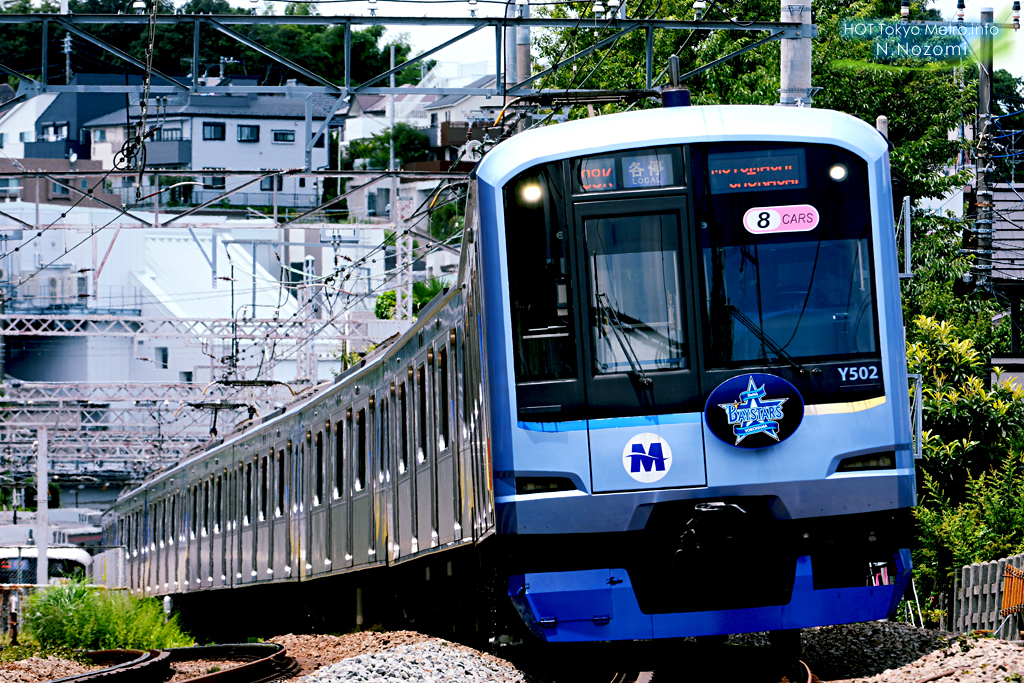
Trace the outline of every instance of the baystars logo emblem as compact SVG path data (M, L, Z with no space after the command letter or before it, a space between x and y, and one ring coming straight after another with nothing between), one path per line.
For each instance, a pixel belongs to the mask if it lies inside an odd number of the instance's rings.
M763 433L778 441L779 420L784 417L782 406L788 399L763 400L765 395L764 385L758 387L750 376L747 390L740 393L739 401L732 403L718 405L726 411L728 424L732 425L737 445L748 436L759 433Z
M652 483L658 481L667 474L671 467L672 456L670 447L664 439L654 433L642 433L630 439L623 450L623 466L632 478L642 483Z

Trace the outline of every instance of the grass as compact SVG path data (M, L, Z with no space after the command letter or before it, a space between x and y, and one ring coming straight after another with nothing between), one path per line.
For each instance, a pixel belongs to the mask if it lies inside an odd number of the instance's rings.
M91 661L86 658L82 652L77 652L67 647L61 646L45 648L30 639L20 638L22 644L14 647L8 646L0 650L0 664L3 664L24 659L35 656L44 659L48 657L54 657L66 660L75 661L82 664L91 664Z
M157 649L193 645L193 639L179 629L176 616L166 621L160 602L153 598L137 598L123 591L104 591L78 579L64 585L49 587L28 597L25 610L26 630L43 648L61 647L88 650L128 648L126 649Z

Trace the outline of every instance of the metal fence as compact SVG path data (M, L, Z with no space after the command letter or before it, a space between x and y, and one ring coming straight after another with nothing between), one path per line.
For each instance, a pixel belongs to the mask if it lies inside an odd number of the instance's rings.
M1018 569L1024 568L1024 554L984 563L978 563L963 567L954 584L952 611L952 630L957 633L969 633L976 630L999 631L996 635L1002 639L1016 641L1021 640L1019 614L1011 613L1008 617L1001 615L1007 564Z

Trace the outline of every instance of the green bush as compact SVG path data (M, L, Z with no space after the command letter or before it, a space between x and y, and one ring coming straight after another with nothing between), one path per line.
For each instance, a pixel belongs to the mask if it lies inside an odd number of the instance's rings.
M153 598L136 598L123 591L110 591L99 589L82 581L75 580L63 585L46 588L29 597L25 608L26 630L44 647L64 646L77 649L155 649L193 645L193 640L181 631L175 616L166 622L160 601Z
M919 526L918 547L915 553L915 574L927 587L951 587L954 577L963 566L978 562L988 562L1024 552L1024 455L1012 452L999 467L967 479L965 500L957 504L952 503L935 478L925 473L921 504L914 511Z

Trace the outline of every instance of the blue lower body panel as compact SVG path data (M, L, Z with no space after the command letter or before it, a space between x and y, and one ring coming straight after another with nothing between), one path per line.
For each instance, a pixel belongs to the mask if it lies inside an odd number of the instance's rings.
M893 614L911 578L912 563L909 550L900 549L894 558L897 572L889 575L889 585L814 590L811 556L798 557L792 597L787 605L715 611L645 614L641 611L628 574L624 568L524 574L511 576L509 580L509 595L517 611L534 634L547 642L569 642L656 639L795 629L824 625L861 622L886 618Z

